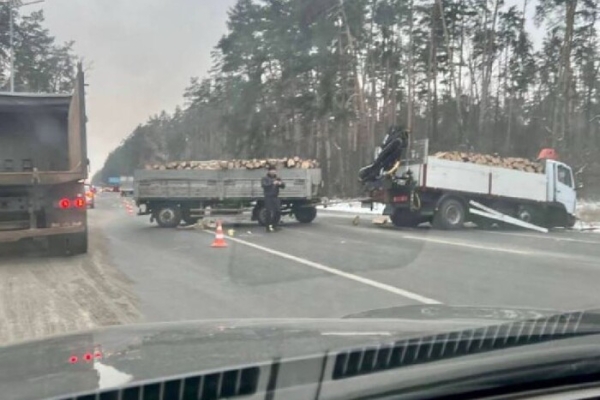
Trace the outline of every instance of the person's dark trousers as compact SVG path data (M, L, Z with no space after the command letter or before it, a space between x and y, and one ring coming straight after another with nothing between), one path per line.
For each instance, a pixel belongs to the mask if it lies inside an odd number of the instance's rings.
M269 197L265 197L265 202L266 214L266 227L268 231L270 227L275 228L279 219L279 217L281 206L281 202L279 198L275 197L267 196Z

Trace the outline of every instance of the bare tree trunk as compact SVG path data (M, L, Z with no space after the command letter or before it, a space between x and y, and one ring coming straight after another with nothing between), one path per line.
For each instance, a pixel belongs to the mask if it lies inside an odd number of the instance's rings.
M573 139L573 132L570 132L570 119L572 112L572 104L573 96L572 94L573 88L571 62L570 63L571 55L571 50L574 32L574 25L575 13L577 5L577 0L572 0L568 3L567 14L567 25L565 35L566 48L565 61L565 66L564 73L565 71L564 87L563 91L565 104L563 121L561 129L561 134L564 138L569 133L570 138Z
M570 78L571 72L570 63L572 42L573 38L575 13L577 5L577 0L567 0L566 5L566 24L565 35L561 52L561 58L559 66L559 76L558 87L556 91L551 135L552 147L557 147L564 138L568 124L570 103ZM561 110L563 115L561 116Z
M345 26L345 32L350 50L350 54L353 56L354 60L352 68L355 87L355 94L358 99L357 111L359 111L359 120L365 115L366 108L363 91L359 80L359 76L357 68L358 60L358 55L356 49L354 45L354 39L351 33L346 13L344 7L343 0L340 0L339 3L340 7L340 11L343 22Z
M413 75L414 61L414 50L413 48L414 40L413 23L414 25L413 16L413 0L410 0L409 5L409 41L407 74L408 78L408 85L407 108L407 130L412 133L413 127L413 117L414 113L413 109L414 105L414 79Z
M440 13L444 35L446 50L448 54L448 60L451 78L450 81L451 83L450 88L454 87L456 101L457 113L459 129L462 133L464 130L464 124L462 116L462 112L461 99L462 95L461 92L461 88L457 84L455 73L455 69L452 49L450 45L450 38L445 18L444 6L443 5L442 0L437 0L438 5Z
M327 117L322 120L323 128L323 138L325 150L325 170L326 180L328 184L327 186L330 191L331 189L332 170L331 153L331 140L329 130L329 122Z
M480 108L478 128L479 134L480 136L485 130L485 126L487 119L487 112L489 97L489 87L491 82L493 66L493 59L494 61L493 53L495 38L496 22L500 4L500 0L494 0L494 9L491 24L490 33L487 32L487 22L483 25L486 31L483 56L483 71L481 93Z
M512 124L513 120L514 98L515 94L512 89L508 91L508 108L507 127L504 150L508 154L512 149ZM527 7L528 0L523 1L522 17L520 22L519 35L524 34L525 24L525 18ZM507 54L506 75L506 87L508 84L508 59L511 55ZM509 47L507 43L507 50Z

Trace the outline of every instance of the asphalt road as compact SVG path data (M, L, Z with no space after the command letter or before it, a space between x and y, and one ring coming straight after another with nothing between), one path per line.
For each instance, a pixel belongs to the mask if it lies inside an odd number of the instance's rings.
M267 234L255 224L229 225L226 250L210 248L215 233L195 228L161 229L144 217L135 216L126 201L111 192L98 195L96 209L88 211L92 246L88 255L64 258L53 258L30 253L0 257L0 342L6 343L104 325L170 321L234 318L340 317L368 310L415 304L442 304L506 307L529 307L562 310L597 307L600 303L597 286L600 279L600 234L559 231L545 234L522 231L484 231L473 229L455 232L436 231L426 228L400 230L372 224L370 216L361 216L358 226L352 225L353 214L321 213L314 223L306 225L287 220L281 232Z

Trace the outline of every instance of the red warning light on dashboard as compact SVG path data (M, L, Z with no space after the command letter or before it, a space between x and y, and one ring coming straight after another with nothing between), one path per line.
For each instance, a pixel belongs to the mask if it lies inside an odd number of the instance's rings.
M90 353L86 353L83 358L87 362L91 361L93 359L93 355Z
M78 362L78 357L76 356L71 356L69 359L69 363L74 364Z

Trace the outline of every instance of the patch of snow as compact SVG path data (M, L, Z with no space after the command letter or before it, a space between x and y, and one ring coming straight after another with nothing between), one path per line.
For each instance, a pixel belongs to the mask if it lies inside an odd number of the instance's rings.
M576 213L578 220L572 229L596 233L600 233L600 202L584 201L578 201Z
M356 201L352 202L335 202L335 200L332 204L325 206L320 206L316 207L320 210L327 211L341 212L355 214L382 215L385 205L381 203L373 203L373 209L369 208L363 208L360 202Z

